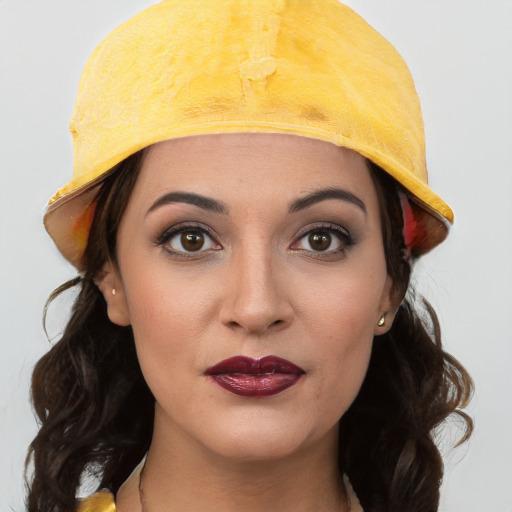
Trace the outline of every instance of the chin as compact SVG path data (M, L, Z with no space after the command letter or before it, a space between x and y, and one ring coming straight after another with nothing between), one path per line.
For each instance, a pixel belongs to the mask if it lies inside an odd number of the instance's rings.
M210 451L225 459L242 462L249 461L256 462L273 461L290 458L327 439L331 442L337 442L337 424L329 430L318 431L308 428L306 421L290 424L268 420L246 422L236 425L230 424L229 428L223 427L216 431L210 428L208 437L203 441Z
M217 444L210 448L220 456L225 459L242 463L245 462L275 462L275 461L288 458L301 451L303 444L302 442L294 442L289 439L285 440L279 436L272 437L268 436L254 437L250 439L244 438L235 438L231 437L225 441Z

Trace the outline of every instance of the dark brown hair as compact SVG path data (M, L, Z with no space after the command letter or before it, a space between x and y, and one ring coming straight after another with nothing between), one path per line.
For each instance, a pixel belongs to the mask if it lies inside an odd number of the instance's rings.
M462 410L469 402L473 388L472 380L460 363L442 348L439 322L434 310L426 300L416 297L409 284L412 261L407 260L403 237L403 217L398 193L399 185L376 165L370 165L380 199L383 236L388 272L395 285L395 292L402 296L409 290L399 309L391 328L386 334L375 337L368 371L360 392L340 423L340 466L349 476L365 512L436 512L439 504L439 491L443 475L443 461L435 441L438 428L449 415L454 414L461 420L462 434L458 444L465 442L470 437L473 427L472 420Z
M107 260L116 262L116 237L118 226L137 178L143 155L141 151L118 165L104 181L98 193L95 214L84 258L86 273L54 290L49 302L70 287L79 286L79 294L74 304L71 317L61 338L35 367L32 384L33 403L41 424L39 432L31 444L26 464L31 470L27 503L29 512L72 512L77 506L75 494L83 478L91 474L99 477L101 486L116 492L149 447L153 428L154 399L143 378L137 359L131 327L119 327L108 320L104 298L93 282ZM443 469L442 459L434 441L435 430L452 412L460 416L465 426L461 442L470 437L472 422L459 408L466 405L472 390L472 382L463 367L442 349L437 317L426 301L419 314L415 298L409 294L400 307L393 325L387 334L375 338L368 372L357 399L340 421L340 470L348 474L366 512L433 512L437 510ZM404 259L403 219L396 183L381 170L370 165L379 196L388 271L395 285L395 293L402 297L408 288L411 262Z

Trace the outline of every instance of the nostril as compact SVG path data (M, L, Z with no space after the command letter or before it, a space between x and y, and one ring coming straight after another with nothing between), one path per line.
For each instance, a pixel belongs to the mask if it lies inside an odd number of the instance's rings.
M281 319L278 319L268 324L265 328L262 324L252 325L246 322L241 322L234 320L231 321L226 324L228 327L237 329L239 328L244 329L250 332L254 332L255 333L260 332L262 333L279 327L285 324L285 321Z

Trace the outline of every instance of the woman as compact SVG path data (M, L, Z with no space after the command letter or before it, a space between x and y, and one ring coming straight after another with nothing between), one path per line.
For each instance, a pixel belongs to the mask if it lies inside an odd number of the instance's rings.
M74 179L52 198L44 222L62 254L78 268L80 276L54 293L79 284L80 293L62 340L36 365L33 383L34 404L43 426L30 448L35 470L29 497L29 511L76 510L76 491L84 474L97 474L104 490L80 503L80 510L156 511L163 510L321 510L364 511L436 511L443 465L433 439L435 429L452 411L462 416L471 432L471 422L458 408L467 404L472 382L462 367L442 350L435 312L406 295L413 261L443 241L454 214L426 183L423 125L419 104L408 69L393 47L352 11L334 0L310 1L170 0L148 9L114 31L95 51L85 69L71 126L75 147Z

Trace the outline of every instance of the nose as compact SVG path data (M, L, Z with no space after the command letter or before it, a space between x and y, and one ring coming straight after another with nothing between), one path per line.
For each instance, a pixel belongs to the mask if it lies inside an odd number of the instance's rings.
M290 325L293 320L294 312L290 299L290 290L285 277L268 250L262 249L257 251L253 249L241 251L234 257L234 265L230 266L228 282L220 315L220 319L223 324L232 329L243 331L249 334L262 335L279 331Z

